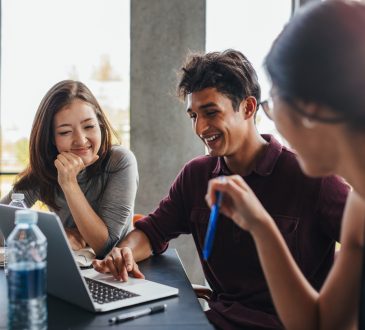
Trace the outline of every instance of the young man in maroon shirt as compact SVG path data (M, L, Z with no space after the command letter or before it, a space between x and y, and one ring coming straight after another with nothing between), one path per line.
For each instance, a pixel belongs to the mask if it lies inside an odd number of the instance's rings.
M300 268L315 288L320 288L333 262L335 242L339 237L341 219L348 188L341 180L335 177L316 179L306 177L301 171L295 155L276 141L272 136L258 134L255 125L255 115L260 99L260 89L255 71L248 60L238 51L229 50L203 55L193 55L184 66L178 89L180 96L187 100L187 113L191 119L194 131L207 147L210 155L195 158L184 166L172 185L168 194L155 211L136 223L136 228L102 261L94 262L95 268L102 272L111 272L117 279L126 280L129 274L136 277L143 277L136 263L154 254L160 254L166 250L169 240L183 233L193 235L206 278L213 292L207 317L219 329L283 329L277 316L265 281L252 238L223 215L219 216L212 253L207 262L202 259L202 252L210 211L205 201L208 182L211 178L223 175L238 174L242 176L274 219Z

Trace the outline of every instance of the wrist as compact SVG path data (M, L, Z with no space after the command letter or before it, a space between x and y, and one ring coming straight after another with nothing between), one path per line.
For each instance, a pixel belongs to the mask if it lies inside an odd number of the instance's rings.
M118 244L118 248L122 249L123 248L127 248L131 251L134 258L136 262L143 260L151 256L152 250L151 244L148 238L144 233L144 232L138 229L134 229Z
M73 182L69 182L61 184L60 185L61 188L65 195L78 192L80 189L79 185L77 181Z
M248 230L253 237L257 237L263 235L263 233L267 231L268 228L274 224L274 222L269 214L265 211L254 221L251 222L251 226Z
M250 229L250 233L254 239L255 240L266 239L268 235L268 232L272 231L276 226L274 221L268 213L263 217L262 217L260 221L256 221L255 225L253 225Z

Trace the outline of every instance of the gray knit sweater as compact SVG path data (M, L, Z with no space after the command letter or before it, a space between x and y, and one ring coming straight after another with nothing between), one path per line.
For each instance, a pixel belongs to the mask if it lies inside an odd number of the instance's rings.
M118 146L112 148L111 156L105 168L104 173L90 180L86 180L86 171L81 171L77 177L81 189L93 209L104 222L108 228L109 236L103 251L99 256L103 256L109 252L117 242L127 234L131 230L134 207L134 203L138 185L138 173L137 162L133 153L124 147ZM51 210L58 214L65 228L70 228L76 226L62 191L57 193L55 200L60 209L59 211ZM33 190L24 191L26 206L31 207L39 198L39 193L36 188ZM12 191L11 191L0 200L0 204L10 204Z

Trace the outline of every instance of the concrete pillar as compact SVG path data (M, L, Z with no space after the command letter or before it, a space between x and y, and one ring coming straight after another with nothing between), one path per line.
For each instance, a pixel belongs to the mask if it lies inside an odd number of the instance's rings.
M131 91L130 95L131 149L135 154L139 164L140 183L136 201L135 212L147 214L157 207L160 200L166 195L171 184L182 167L184 163L198 155L204 154L204 147L192 131L190 122L185 112L185 105L177 99L175 91L177 82L176 73L189 51L205 51L205 17L206 13L205 0L131 0ZM191 238L183 235L170 245L177 248L189 277L196 283L202 283L202 278L194 244Z

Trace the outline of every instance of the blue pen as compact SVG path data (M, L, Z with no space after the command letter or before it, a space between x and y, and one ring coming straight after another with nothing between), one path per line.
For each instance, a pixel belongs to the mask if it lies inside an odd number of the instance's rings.
M216 192L216 201L211 210L208 226L203 249L203 256L204 260L208 259L211 253L212 248L215 234L217 221L219 213L219 211L222 199L222 193L220 192Z

